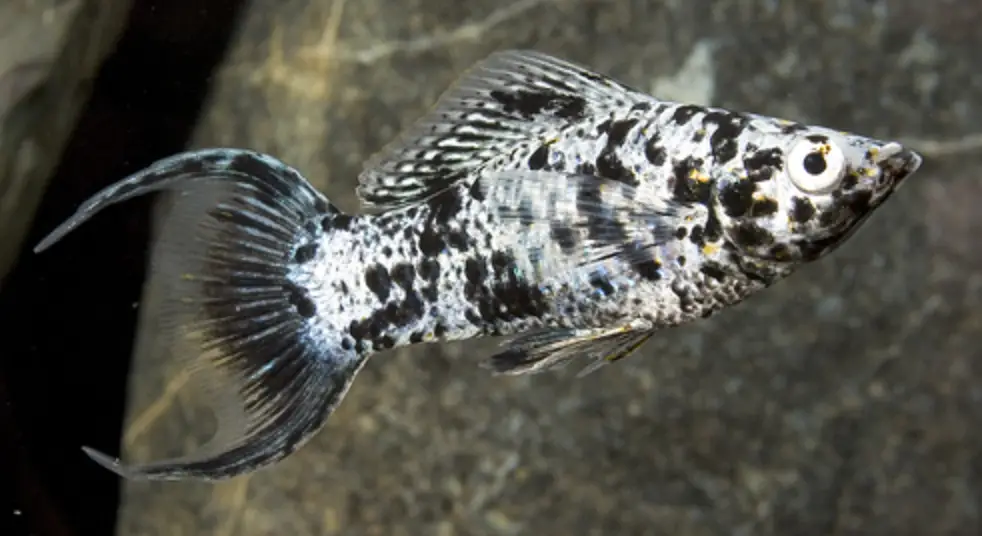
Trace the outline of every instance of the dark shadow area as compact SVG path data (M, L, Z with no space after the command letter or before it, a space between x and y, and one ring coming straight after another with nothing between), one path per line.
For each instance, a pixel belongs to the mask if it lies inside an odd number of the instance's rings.
M117 452L126 397L126 387L147 250L150 198L142 198L106 211L43 254L35 255L31 248L97 190L152 162L186 148L207 93L213 68L221 61L238 17L242 0L206 1L136 1L120 43L99 72L92 94L40 206L18 262L0 291L0 331L3 337L0 377L0 473L11 503L0 505L0 528L0 533L14 535L109 535L114 531L121 481L91 461L79 449L84 444Z

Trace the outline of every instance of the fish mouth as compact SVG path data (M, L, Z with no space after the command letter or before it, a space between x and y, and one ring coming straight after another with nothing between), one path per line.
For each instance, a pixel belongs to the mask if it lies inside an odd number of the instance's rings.
M862 228L878 206L891 196L907 178L918 170L923 162L923 157L918 153L896 142L886 142L873 151L872 162L881 171L874 183L871 181L858 188L839 197L835 209L839 216L826 226L826 232L819 237L805 239L797 242L800 253L800 260L807 262L815 260L833 251L843 244Z
M918 153L896 142L888 142L879 147L873 159L874 163L879 167L883 176L891 179L892 184L896 187L920 168L923 162L923 157Z

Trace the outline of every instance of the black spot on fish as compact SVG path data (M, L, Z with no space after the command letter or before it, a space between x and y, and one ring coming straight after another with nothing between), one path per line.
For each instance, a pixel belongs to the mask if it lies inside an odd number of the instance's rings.
M473 258L468 258L465 264L465 273L468 281L474 285L480 285L486 280L487 274L484 261Z
M465 298L469 301L473 302L475 298L483 293L484 288L469 282L464 283L464 290L463 294Z
M787 135L794 134L808 129L804 124L798 123L791 123L784 125L781 129L781 133Z
M434 335L438 337L440 337L444 336L447 332L447 327L443 324L438 322L434 328Z
M721 282L726 279L727 274L718 264L711 261L705 261L699 270L706 276Z
M723 234L723 228L716 210L715 207L710 206L709 211L704 229L704 239L708 242L718 242Z
M394 345L395 341L391 336L387 335L381 335L373 342L373 346L378 349L381 350L391 349Z
M646 158L652 165L661 166L665 163L667 157L667 153L664 147L660 143L660 136L654 135L645 143L645 154Z
M478 312L482 319L487 322L493 322L497 318L499 310L497 307L497 301L488 296L484 296L477 300Z
M708 204L711 193L711 183L707 180L701 181L693 177L694 172L699 171L703 163L702 159L689 156L676 162L673 168L673 176L674 180L673 193L675 199L681 203L689 205L696 203Z
M806 135L806 139L814 143L819 144L825 144L829 142L829 138L827 136L819 134Z
M336 214L338 215L324 217L321 221L321 226L324 231L337 230L348 230L353 220L352 215L342 214Z
M474 180L471 185L469 189L470 194L473 199L479 202L483 202L486 198L486 193L483 188L481 180Z
M651 104L646 102L640 102L635 104L631 107L630 111L635 112L640 112L647 111L651 109Z
M744 215L749 211L753 201L753 194L756 189L755 183L749 180L737 180L726 184L720 190L719 199L725 213L730 217L740 217Z
M636 187L637 181L633 174L627 169L613 152L603 152L596 158L596 166L599 176L627 184Z
M683 255L679 255L676 260L677 262L680 266L684 266L686 263L686 257Z
M528 160L528 167L532 170L540 170L544 168L548 162L549 148L546 144L542 144L531 154Z
M365 270L365 282L368 287L379 299L383 303L387 301L389 296L392 283L388 272L385 267L379 264L376 264Z
M501 276L506 275L511 272L511 268L513 261L513 259L504 253L497 251L492 254L491 259L492 267L497 275Z
M384 257L389 258L392 256L393 252L390 246L384 246L382 250L382 254Z
M467 236L464 232L457 230L447 233L447 242L450 247L459 251L466 251L468 246L468 240Z
M490 97L500 103L505 111L510 113L515 112L526 118L530 119L537 115L547 112L564 119L580 119L584 117L586 109L586 101L582 98L570 95L565 95L549 91L533 91L521 90L509 92L498 90L490 91Z
M676 230L674 234L675 238L679 240L683 240L687 235L688 234L688 230L684 227L679 226Z
M351 350L353 347L353 343L351 339L347 337L346 337L342 339L341 344L342 349L347 350Z
M399 304L393 317L393 324L400 327L406 327L422 317L424 313L424 306L416 292L408 292L405 299Z
M423 258L418 265L418 271L421 278L427 281L433 282L439 278L440 272L440 267L438 261L432 258Z
M634 186L638 185L637 180L631 172L625 168L617 156L616 150L623 145L630 130L639 122L636 118L616 121L608 121L600 125L597 129L607 134L607 143L596 159L596 167L600 176Z
M767 217L776 213L779 207L777 201L772 198L763 198L759 199L755 199L750 210L750 217L755 218Z
M819 219L820 225L827 227L833 226L839 223L849 216L858 217L863 215L869 211L872 194L867 191L857 191L840 196L834 200L833 205L821 213Z
M658 261L654 260L644 261L633 265L634 271L642 278L648 281L657 281L661 279L662 275L660 271L661 265Z
M606 296L610 296L614 294L616 290L610 282L608 277L600 274L592 274L589 281L592 286L602 292Z
M408 292L413 286L416 274L414 267L410 263L402 262L395 265L390 271L391 278L395 283Z
M297 285L288 282L285 286L289 303L294 306L298 314L305 318L310 318L316 315L316 306L306 290Z
M745 248L753 248L770 245L774 242L774 237L770 232L751 221L745 221L739 223L733 227L731 234L731 239L737 246Z
M424 337L424 333L421 331L416 331L410 334L409 342L414 344L423 342Z
M738 148L737 140L745 127L747 120L743 115L736 113L730 113L717 111L707 114L703 120L703 124L715 124L716 128L710 139L710 146L714 160L719 164L729 162L737 156Z
M793 259L793 255L791 250L787 244L777 243L770 247L769 253L770 257L779 262L786 262Z
M557 221L553 221L550 230L550 236L560 247L563 252L569 254L575 251L577 244L577 238L574 230Z
M312 236L316 236L318 232L317 223L314 221L308 221L303 225L308 235Z
M779 148L769 148L765 149L760 149L754 152L743 161L746 168L751 171L761 169L765 167L772 167L776 169L783 169L783 151Z
M348 332L356 342L359 342L371 339L378 336L381 332L381 326L374 324L375 316L377 315L373 315L360 321L353 320L349 325Z
M705 245L705 241L703 227L697 224L698 225L693 226L692 230L690 234L690 240L692 243L701 247L701 246Z
M630 131L639 121L636 119L625 119L611 122L609 126L607 143L609 147L619 147L624 143Z
M509 321L515 318L536 317L542 316L548 309L548 300L542 291L535 285L528 284L522 280L514 269L514 259L510 256L501 252L492 253L491 263L497 280L490 288L490 295L484 297L479 304L479 310L489 322L504 321Z
M849 191L855 188L858 183L858 178L857 174L853 173L848 173L842 180L840 184L840 188L844 191Z
M597 170L595 165L591 162L584 162L577 166L576 171L577 173L585 175L597 175Z
M450 187L443 190L430 198L428 202L431 209L431 223L442 225L452 221L463 208L463 200L460 194L461 193L459 188Z
M587 214L594 214L595 210L592 208L598 205L601 201L599 182L585 182L580 184L577 194L577 209L581 212ZM594 220L598 217L593 215L590 220Z
M830 236L817 240L806 240L796 241L795 243L800 253L800 259L805 262L813 261L819 258L826 253L834 249L843 239L842 233L837 233Z
M394 303L390 303L381 311L380 316L384 315L384 320L389 324L396 325L400 323L400 308L398 304Z
M758 182L769 180L775 171L779 171L783 169L783 152L778 148L759 149L744 159L744 164L745 168L748 172L748 178L753 181Z
M294 254L293 260L297 263L304 264L314 259L316 255L318 247L316 243L311 243L298 247Z
M694 143L700 143L705 137L706 133L706 129L697 129L690 140Z
M428 256L435 256L439 254L445 249L446 245L444 239L438 230L428 226L423 231L420 235L418 245L421 253Z
M696 113L700 112L704 108L694 105L682 105L677 108L673 114L672 119L677 125L683 125L688 123Z
M421 289L421 293L426 300L431 303L437 302L439 295L439 291L436 284L432 284Z

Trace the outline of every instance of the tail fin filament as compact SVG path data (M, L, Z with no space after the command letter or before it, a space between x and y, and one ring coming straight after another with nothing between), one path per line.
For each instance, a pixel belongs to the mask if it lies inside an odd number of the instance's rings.
M171 210L164 220L152 259L152 275L165 286L164 306L158 312L159 341L170 349L189 348L185 358L196 383L208 390L218 414L218 430L206 446L187 456L128 466L86 446L84 451L100 464L126 478L150 480L223 479L254 471L284 458L306 443L322 426L343 397L365 358L343 351L312 328L318 311L302 286L290 280L291 262L298 248L316 239L322 219L335 217L339 212L296 171L268 155L236 149L212 149L183 153L161 161L97 193L34 249L42 252L107 206L144 194L167 190L177 194Z

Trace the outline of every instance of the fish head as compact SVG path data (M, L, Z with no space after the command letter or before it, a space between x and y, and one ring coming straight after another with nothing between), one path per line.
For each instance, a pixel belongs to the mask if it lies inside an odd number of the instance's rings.
M830 129L762 119L745 132L753 137L748 142L750 150L745 151L736 167L721 171L716 177L714 202L728 243L743 255L757 262L788 266L815 260L836 249L860 227L866 219L921 166L922 156L897 142L880 140Z

